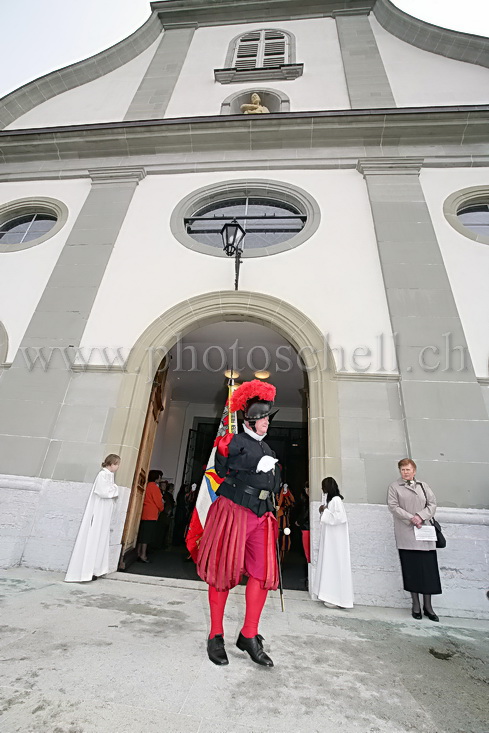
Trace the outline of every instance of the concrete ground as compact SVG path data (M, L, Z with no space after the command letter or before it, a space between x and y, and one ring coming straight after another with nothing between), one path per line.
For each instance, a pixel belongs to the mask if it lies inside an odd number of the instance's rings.
M484 681L484 664L489 656L488 623L469 619L442 619L440 623L412 620L408 611L361 607L348 611L326 608L299 591L287 591L286 612L281 614L278 594L271 594L260 625L266 648L276 665L272 670L259 667L233 645L244 613L243 587L234 590L228 601L226 632L230 665L220 669L206 658L207 607L205 588L201 583L119 574L87 584L64 584L59 574L15 568L0 572L0 732L5 733L304 733L339 731L346 733L487 733L489 729L489 701Z

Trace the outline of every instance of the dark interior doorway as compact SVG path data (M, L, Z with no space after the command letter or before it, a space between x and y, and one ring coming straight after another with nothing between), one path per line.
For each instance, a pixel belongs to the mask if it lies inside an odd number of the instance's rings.
M184 542L184 534L197 493L191 490L192 485L200 487L217 431L223 407L227 397L226 372L230 364L242 382L256 378L269 379L277 389L277 405L278 413L268 431L267 442L277 455L281 466L282 481L287 483L295 501L289 516L290 546L285 553L283 563L283 576L285 588L304 589L307 572L300 529L295 524L302 489L308 477L307 375L299 355L285 338L266 326L239 321L217 323L202 327L189 334L174 346L167 356L168 378L163 408L148 468L161 470L165 478L175 483L176 504L173 531L166 531L163 540L160 532L149 554L150 564L138 561L126 566L127 572L164 577L197 579L193 562L186 560L187 554Z
M275 421L269 430L267 441L278 457L282 468L282 478L289 486L295 501L290 517L291 541L290 550L285 553L282 566L284 588L298 590L306 590L307 564L304 556L300 529L295 525L301 498L301 492L308 475L308 448L307 427L305 423L286 424ZM150 548L151 564L143 564L136 562L129 568L127 572L154 576L198 580L194 564L188 557L184 541L184 532L186 525L180 525L180 530L173 532L171 546L166 548L156 547ZM189 430L185 462L184 484L200 483L212 448L218 426L219 420L197 421L197 426Z

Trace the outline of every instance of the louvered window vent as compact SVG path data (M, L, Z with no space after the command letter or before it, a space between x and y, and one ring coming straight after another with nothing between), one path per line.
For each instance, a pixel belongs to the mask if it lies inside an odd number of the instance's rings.
M303 65L294 63L295 59L291 58L291 41L288 34L278 30L264 29L244 34L237 40L232 56L230 66L223 69L216 69L214 73L216 81L223 83L246 81L256 81L270 79L294 79L303 74Z

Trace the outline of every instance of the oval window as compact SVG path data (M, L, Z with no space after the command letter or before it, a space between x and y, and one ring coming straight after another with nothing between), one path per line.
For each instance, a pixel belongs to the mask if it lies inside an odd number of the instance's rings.
M489 203L479 203L463 206L457 212L457 216L461 224L475 234L489 237Z
M0 205L0 253L10 253L24 250L37 245L52 237L59 232L68 219L68 210L65 204L58 200L46 197L33 197L11 201Z
M222 231L224 226L235 220L245 232L241 245L243 249L242 256L251 258L272 255L291 250L307 241L318 229L321 217L318 204L309 193L292 184L280 181L255 179L251 180L232 180L206 186L190 193L175 207L170 222L172 232L177 240L190 249L216 257L225 257Z
M57 220L55 216L39 213L34 213L26 215L15 217L6 221L0 225L0 243L6 245L11 244L15 245L34 240L39 238L50 232L55 225Z
M243 197L214 203L203 207L196 211L194 215L185 220L187 234L198 242L222 249L223 244L221 233L222 227L229 222L235 220L241 225L245 232L245 249L267 248L290 240L303 229L306 218L299 210L291 205L270 199L250 197Z

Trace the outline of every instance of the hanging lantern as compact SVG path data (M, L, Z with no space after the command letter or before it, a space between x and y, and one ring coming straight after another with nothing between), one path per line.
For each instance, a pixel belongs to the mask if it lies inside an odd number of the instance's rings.
M232 221L225 224L221 230L221 234L223 242L223 248L226 255L230 257L235 256L236 251L240 249L240 245L246 233L239 223L234 218Z

